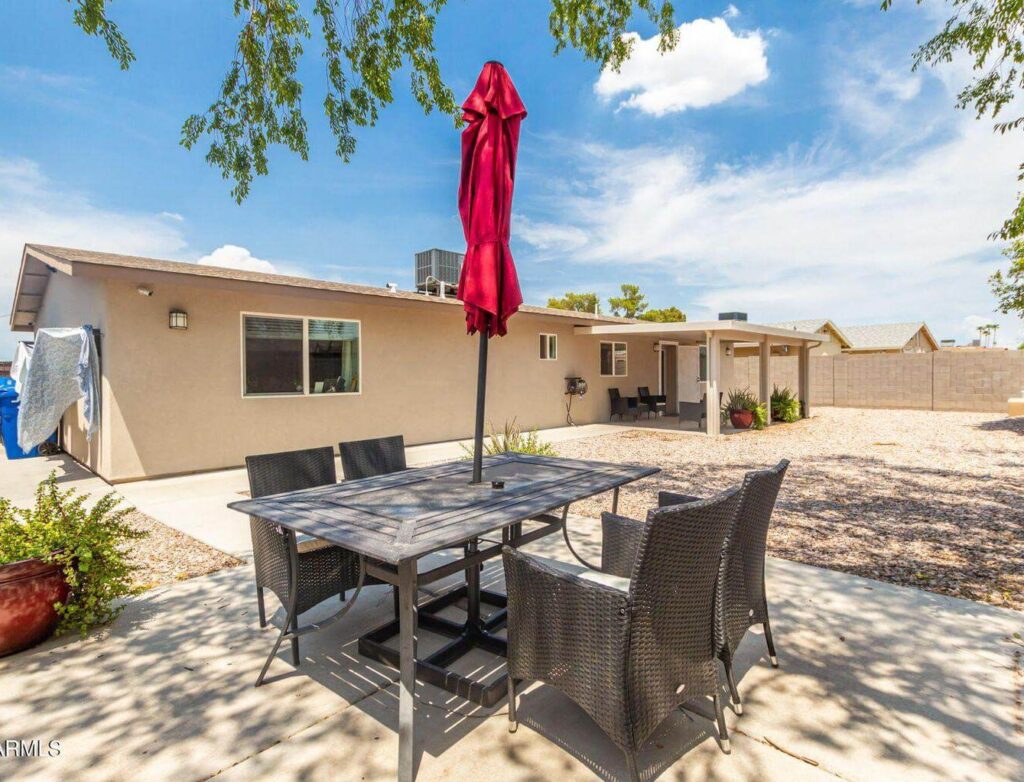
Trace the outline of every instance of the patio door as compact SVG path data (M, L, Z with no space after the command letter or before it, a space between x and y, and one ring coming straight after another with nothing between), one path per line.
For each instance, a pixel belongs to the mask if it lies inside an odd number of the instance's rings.
M677 384L679 401L700 402L702 391L701 372L701 346L678 346L676 350L677 354Z
M659 384L658 393L666 396L666 405L668 414L674 414L677 410L678 393L677 370L678 359L677 354L677 345L673 343L661 343L659 355Z

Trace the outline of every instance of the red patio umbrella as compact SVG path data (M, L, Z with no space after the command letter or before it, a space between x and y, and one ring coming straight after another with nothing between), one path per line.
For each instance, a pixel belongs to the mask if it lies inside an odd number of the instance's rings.
M458 289L466 313L467 333L480 333L474 454L473 483L480 483L488 343L489 337L506 335L508 318L517 311L523 301L509 244L512 201L520 124L527 112L507 72L499 62L491 61L484 65L474 89L463 104L466 127L462 134L462 165L458 200L467 246Z

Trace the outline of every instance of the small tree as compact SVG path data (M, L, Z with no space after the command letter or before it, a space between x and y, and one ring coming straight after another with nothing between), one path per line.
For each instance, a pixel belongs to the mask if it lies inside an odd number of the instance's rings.
M564 296L560 298L549 298L547 306L551 308L581 312L587 312L599 315L600 311L599 299L596 293L591 292L583 293L566 292Z
M1010 264L1005 274L1000 270L996 271L989 279L994 295L998 298L997 309L1004 314L1017 314L1024 318L1024 238L1013 241L1004 251L1004 255L1010 259Z
M945 0L953 13L940 31L917 49L913 62L914 71L924 64L933 66L959 59L962 55L972 62L975 75L960 91L956 106L961 109L973 109L978 119L988 116L995 120L994 129L1001 134L1024 129L1024 115L1020 114L1015 99L1024 84L1024 45L1021 38L1021 26L1024 21L1024 9L1020 0ZM1015 209L993 236L1007 241L1024 235L1024 192L1019 192ZM893 0L882 0L881 9L888 10L893 4ZM1024 164L1019 169L1018 179L1024 180ZM1012 112L1008 118L1001 114L1004 108ZM924 0L916 0L917 4L923 4Z
M449 0L406 0L402 2L321 0L220 0L238 19L238 36L218 94L206 109L188 117L182 127L181 144L189 149L207 144L206 161L232 183L232 195L240 204L248 195L254 176L269 173L269 148L280 144L306 160L309 154L304 88L299 69L307 42L313 38L326 73L321 105L339 157L347 163L355 152L357 129L376 125L381 111L394 101L394 76L404 71L414 98L426 114L436 109L459 123L460 110L454 93L444 81L435 48L435 27ZM624 34L634 17L645 17L658 28L661 53L675 48L679 38L672 5L665 0L552 0L547 21L556 54L570 46L603 69L618 71L629 56L636 40ZM107 10L111 0L67 0L73 7L73 22L87 34L101 38L120 67L126 71L137 57Z
M609 298L609 304L613 315L631 318L636 318L641 316L648 306L645 300L645 296L641 293L638 285L632 284L620 284L621 296Z
M686 322L686 315L674 305L666 308L649 310L640 315L640 319L655 322Z

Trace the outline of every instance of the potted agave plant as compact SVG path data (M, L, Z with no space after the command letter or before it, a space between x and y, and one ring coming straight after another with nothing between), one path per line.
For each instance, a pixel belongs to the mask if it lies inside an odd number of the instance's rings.
M737 429L748 429L752 427L759 429L764 428L767 417L767 411L750 389L731 389L723 406L723 411L728 417L733 427Z
M135 592L131 576L133 568L128 561L123 543L147 534L131 527L124 517L133 509L118 507L120 499L112 492L86 508L88 496L78 494L74 489L60 490L54 473L37 486L33 508L17 508L9 500L0 498L0 657L26 649L48 639L54 632L76 631L84 635L92 628L112 620L120 610L117 600Z

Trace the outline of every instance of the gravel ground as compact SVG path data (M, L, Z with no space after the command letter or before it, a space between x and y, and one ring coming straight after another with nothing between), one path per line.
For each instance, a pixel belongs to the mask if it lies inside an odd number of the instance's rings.
M134 577L135 583L145 589L210 573L226 568L241 565L241 561L161 523L138 511L133 511L126 519L135 528L150 533L145 538L129 541L129 561L138 568Z
M1024 611L1024 419L992 414L920 411L817 408L811 420L713 439L649 430L637 430L556 444L561 456L660 466L662 474L621 490L619 512L642 519L661 488L705 495L741 480L744 472L788 458L791 464L779 498L769 537L769 551L772 556ZM609 507L607 497L580 503L572 512L596 517Z

